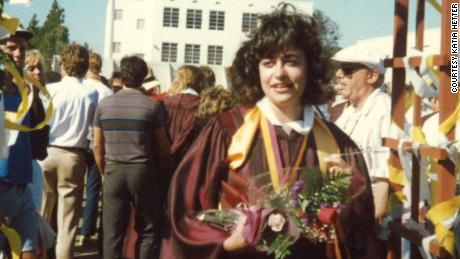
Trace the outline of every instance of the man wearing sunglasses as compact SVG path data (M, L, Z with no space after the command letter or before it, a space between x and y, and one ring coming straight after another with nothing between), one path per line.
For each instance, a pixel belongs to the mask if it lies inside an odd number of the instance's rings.
M348 101L350 105L346 108L335 123L346 133L349 135L362 150L371 178L374 199L376 220L380 221L383 217L386 211L387 206L389 185L388 180L388 167L389 149L382 146L382 137L386 136L390 126L391 104L391 97L383 90L384 74L385 70L382 57L375 48L361 44L345 48L338 52L333 58L337 63L338 67L336 74L336 81L335 89L342 98Z

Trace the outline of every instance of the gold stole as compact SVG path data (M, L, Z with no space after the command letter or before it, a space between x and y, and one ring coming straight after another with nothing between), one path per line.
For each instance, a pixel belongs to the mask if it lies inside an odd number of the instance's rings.
M249 151L254 140L257 131L261 125L263 115L259 108L256 106L248 112L245 116L243 125L236 131L232 138L228 151L227 159L230 170L235 170L242 166L249 156ZM322 120L315 115L313 127L312 129L317 149L317 154L319 162L319 166L322 171L327 171L327 165L324 158L333 154L339 154L340 150L335 138ZM279 183L276 179L276 175L278 175L275 168L269 162L270 172L275 190L280 188Z

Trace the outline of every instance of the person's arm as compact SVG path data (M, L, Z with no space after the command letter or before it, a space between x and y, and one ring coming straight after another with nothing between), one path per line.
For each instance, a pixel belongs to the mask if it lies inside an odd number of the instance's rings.
M105 149L104 145L105 145L103 132L101 128L99 127L94 127L93 130L93 152L96 164L101 175L102 179L104 179L104 169L105 165L104 161L105 153Z
M389 188L389 184L388 179L380 178L376 178L375 180L374 178L373 189L374 202L375 212L375 218L377 222L381 222L381 221L385 215L387 208L388 204Z

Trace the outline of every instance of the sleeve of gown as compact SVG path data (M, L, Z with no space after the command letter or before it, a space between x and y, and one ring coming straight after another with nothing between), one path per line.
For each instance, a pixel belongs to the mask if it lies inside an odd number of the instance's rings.
M222 243L229 235L223 231L201 223L195 219L196 213L206 209L217 208L221 186L221 182L227 174L225 162L227 150L230 139L225 133L218 119L216 119L210 122L206 128L202 131L177 168L171 183L169 194L168 208L171 227L171 235L164 248L163 247L162 258L217 258L222 251Z
M351 202L349 207L342 215L341 219L344 229L345 239L353 259L354 258L380 258L379 253L375 229L374 210L373 198L372 193L369 174L363 156L358 152L360 151L354 142L344 133L340 129L334 125L329 124L331 130L334 134L337 140L346 161L352 166L354 175L349 188L349 194L351 197Z

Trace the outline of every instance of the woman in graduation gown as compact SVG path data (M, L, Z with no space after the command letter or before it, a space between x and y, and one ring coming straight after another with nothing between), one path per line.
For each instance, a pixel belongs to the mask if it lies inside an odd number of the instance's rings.
M356 145L339 129L332 124L324 121L314 115L312 105L325 103L326 92L322 89L329 79L328 71L329 61L324 58L324 48L320 38L318 26L312 18L296 13L293 6L282 4L274 12L260 17L261 23L237 52L232 68L232 78L233 90L247 105L219 114L208 123L177 168L169 191L168 212L172 231L163 242L161 258L189 259L218 258L274 258L254 248L254 244L242 235L242 228L255 228L254 221L247 217L240 217L235 231L229 233L197 220L196 213L209 209L230 208L249 200L249 182L261 173L270 171L270 179L274 186L281 178L284 171L269 165L269 154L279 154L275 159L282 168L297 167L324 168L325 156L342 153L342 159L326 165L347 169L353 174L348 190L351 201L340 217L343 227L343 234L340 245L342 258L377 258L376 241L374 230L374 208L367 169ZM325 243L314 243L300 237L290 249L292 254L286 258L335 258Z

